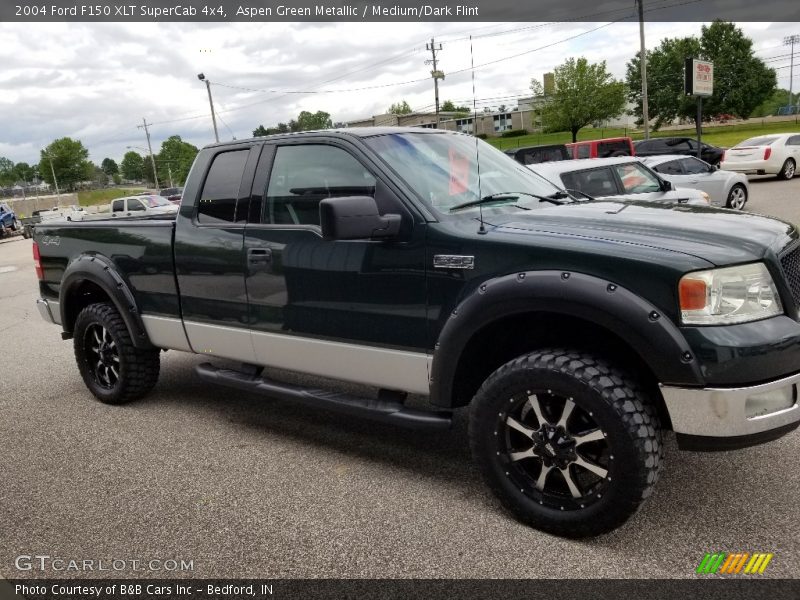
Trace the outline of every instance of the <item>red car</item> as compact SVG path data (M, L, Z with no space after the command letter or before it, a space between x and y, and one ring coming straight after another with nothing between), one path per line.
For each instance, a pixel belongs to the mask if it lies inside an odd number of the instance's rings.
M571 143L565 145L574 159L593 158L602 158L622 156L635 156L635 152L632 139L628 137L619 137L615 138L608 138Z

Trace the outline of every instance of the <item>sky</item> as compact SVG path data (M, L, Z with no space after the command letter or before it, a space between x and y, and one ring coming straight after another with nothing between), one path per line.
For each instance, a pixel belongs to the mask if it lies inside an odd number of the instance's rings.
M626 63L639 49L638 22L574 23L76 23L0 24L0 154L16 162L38 163L40 150L56 138L67 136L81 140L97 165L107 156L119 161L130 146L141 153L147 145L141 118L149 122L154 153L168 136L178 135L199 148L214 141L206 88L196 75L202 71L211 82L221 140L249 138L259 123L269 127L296 117L301 110L329 112L336 123L384 113L391 103L406 100L414 110L433 110L434 96L426 43L433 36L443 46L438 63L447 76L440 84L440 98L472 105L470 34L475 66L475 94L479 107L515 106L515 98L529 94L530 78L539 78L569 57L586 56L590 61L606 60L611 73L623 79ZM779 87L789 88L789 49L782 44L784 36L800 33L800 23L738 23L753 40L757 55L777 70ZM663 38L700 34L701 23L653 23L646 23L646 46L653 49ZM794 73L794 90L800 89L800 64ZM796 46L796 59L800 63L800 45Z

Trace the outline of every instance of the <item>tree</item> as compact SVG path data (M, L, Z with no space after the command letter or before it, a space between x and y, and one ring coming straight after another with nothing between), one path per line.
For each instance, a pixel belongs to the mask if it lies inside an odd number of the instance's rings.
M16 179L16 175L14 171L14 162L5 157L0 157L0 186L9 186L14 184Z
M156 161L161 181L167 181L167 175L171 170L173 183L177 185L183 185L187 177L195 158L199 151L197 147L182 140L180 136L176 135L168 137L162 144L161 148L156 157Z
M314 113L303 111L298 116L296 121L291 121L289 125L292 131L299 131L322 130L332 128L332 121L329 113L322 111L318 111Z
M408 102L404 100L400 102L391 104L387 111L388 114L403 115L411 113L412 109Z
M777 114L779 108L790 104L795 105L800 101L800 94L793 94L792 103L789 102L789 91L786 89L777 89L763 102L752 112L751 117L763 117Z
M649 114L655 121L655 129L678 118L696 119L696 99L684 94L684 62L686 58L700 58L714 62L714 95L703 100L703 116L711 117L723 114L732 114L745 119L753 114L757 107L770 98L776 87L775 72L753 55L752 43L735 24L717 20L709 26L702 26L700 37L664 39L656 49L647 52L648 68L648 92ZM641 76L639 54L627 63L626 75L628 98L635 106L634 111L641 123Z
M73 190L78 182L91 179L94 171L94 166L88 159L88 151L79 140L74 140L68 137L64 137L54 141L40 152L39 172L47 183L54 185L53 171L55 171L57 182L60 189Z
M109 176L112 176L119 173L119 168L117 164L113 159L109 158L104 158L101 164L101 167L104 173Z
M577 140L577 132L587 125L617 116L622 112L625 102L624 84L614 79L608 71L605 61L598 63L590 63L582 57L577 59L571 58L554 69L555 91L548 98L548 102L542 106L542 117L549 130L556 131L567 130L571 132L573 142ZM534 78L531 82L531 88L535 96L543 96L542 84Z
M124 156L120 164L121 173L124 179L131 180L139 180L143 178L143 166L144 160L142 156L136 152L132 151L128 151Z
M17 180L24 183L32 182L36 176L37 169L24 162L21 162L14 165L13 172Z
M272 127L266 128L262 125L259 125L253 132L253 136L257 137L276 134L281 133L288 133L290 129L289 125L281 122L276 127Z
M470 108L466 106L457 106L450 100L445 100L440 107L440 111L447 112L468 113L470 112Z

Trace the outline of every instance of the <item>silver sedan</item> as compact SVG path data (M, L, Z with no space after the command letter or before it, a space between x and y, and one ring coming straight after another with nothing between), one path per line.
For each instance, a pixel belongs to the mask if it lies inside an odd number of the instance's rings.
M729 171L721 170L697 158L683 155L663 155L640 158L643 162L665 179L672 182L676 187L684 187L700 190L708 194L712 205L739 210L743 209L749 197L749 185L746 175Z

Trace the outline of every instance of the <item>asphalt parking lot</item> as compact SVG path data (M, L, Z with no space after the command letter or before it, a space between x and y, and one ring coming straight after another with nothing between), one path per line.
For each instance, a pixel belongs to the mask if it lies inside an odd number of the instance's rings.
M162 375L155 392L143 401L120 407L102 405L87 392L75 366L70 342L61 341L58 329L41 321L33 301L38 296L28 240L0 241L0 435L3 450L0 454L0 575L7 577L77 576L75 572L17 571L14 559L20 555L46 555L68 559L193 560L193 570L167 574L202 578L257 577L282 578L316 577L521 578L602 577L690 578L705 552L771 552L775 555L764 577L800 577L800 526L797 504L800 493L800 434L794 433L768 445L726 453L680 453L669 436L666 465L653 497L627 526L603 537L581 541L563 540L525 527L511 518L484 486L470 460L464 414L458 416L451 431L435 434L402 430L205 385L193 375L193 366L208 359L174 352L162 354ZM784 182L766 179L752 182L749 209L800 223L800 180ZM162 576L166 573L124 571L117 576Z

